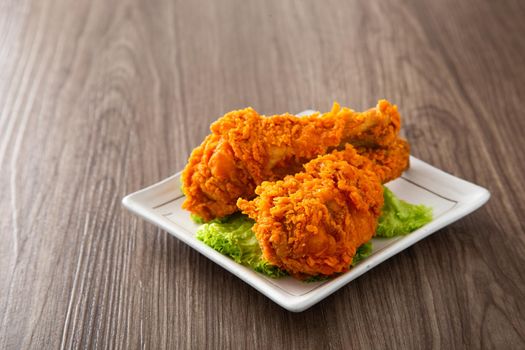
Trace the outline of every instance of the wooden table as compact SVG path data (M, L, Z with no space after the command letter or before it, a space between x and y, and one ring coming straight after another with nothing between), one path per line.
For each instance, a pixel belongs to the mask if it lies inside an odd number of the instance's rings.
M525 134L525 2L521 1L217 1L56 1L6 0L0 6L0 348L192 348L383 348L525 348ZM208 125L226 111L250 105L262 113L296 112L309 108L328 110L334 100L360 111L384 97L398 103L414 155L446 171L488 188L493 196L485 207L394 257L305 312L297 314L287 312L226 271L161 230L126 212L119 204L123 196L181 170L191 150L208 134Z

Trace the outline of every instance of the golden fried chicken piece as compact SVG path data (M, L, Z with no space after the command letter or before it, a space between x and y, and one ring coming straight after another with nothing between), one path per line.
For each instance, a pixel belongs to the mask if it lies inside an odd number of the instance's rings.
M272 181L281 179L286 175L300 171L303 164L319 155L348 143L361 147L386 147L396 140L400 126L400 118L396 107L385 100L380 100L375 108L359 113L335 104L331 111L322 115L316 114L306 117L298 117L288 114L267 117L261 116L251 108L230 112L211 125L212 134L206 137L202 144L193 151L182 174L183 189L186 196L183 208L188 210L207 220L228 215L238 210L236 204L237 198L252 198L257 185L266 180Z
M257 197L251 201L239 199L237 203L242 212L250 216L256 222L253 229L262 249L264 257L272 264L284 269L297 278L319 275L330 275L348 270L358 247L371 239L374 234L383 203L383 191L380 179L376 173L372 162L359 154L351 145L347 145L344 150L321 156L304 165L304 172L286 176L283 180L272 182L265 181L256 188Z

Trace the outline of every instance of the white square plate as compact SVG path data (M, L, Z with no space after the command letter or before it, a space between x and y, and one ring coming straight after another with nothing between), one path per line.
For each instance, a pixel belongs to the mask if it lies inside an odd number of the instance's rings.
M389 258L433 233L479 208L489 199L490 194L486 189L446 173L411 156L410 168L399 178L386 185L400 198L415 204L423 204L433 208L433 221L408 235L387 239L373 239L373 253L349 271L335 278L326 281L310 283L299 281L291 277L276 279L269 278L237 263L206 245L195 237L198 226L190 219L190 213L181 208L184 197L180 189L180 172L156 184L126 196L123 200L123 205L131 211L165 230L238 277L281 306L293 312L303 311L333 293L340 288Z

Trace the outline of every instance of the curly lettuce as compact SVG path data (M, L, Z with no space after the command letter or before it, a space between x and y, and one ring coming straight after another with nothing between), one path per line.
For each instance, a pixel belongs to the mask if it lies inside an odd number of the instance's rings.
M231 258L235 261L254 270L270 277L277 278L288 274L285 271L269 263L263 259L262 252L258 242L252 230L254 221L249 218L245 215L237 213L225 218L213 220L200 226L197 231L196 237L203 242L217 251Z
M361 261L365 259L372 254L373 249L372 246L372 242L370 241L368 242L363 244L357 249L356 253L353 258L352 261L351 265L352 267L356 265Z
M422 205L417 205L411 204L396 197L393 192L386 187L384 187L384 205L382 209L382 213L379 218L378 225L376 232L376 237L389 238L410 233L426 224L432 220L432 208Z

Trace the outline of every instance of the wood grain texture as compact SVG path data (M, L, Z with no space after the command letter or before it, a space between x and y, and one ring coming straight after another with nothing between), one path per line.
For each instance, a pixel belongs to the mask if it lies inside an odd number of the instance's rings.
M7 0L0 3L0 343L0 349L87 348L133 349L188 348L375 348L525 348L525 229L524 224L525 122L522 105L525 98L525 1L451 1L197 1ZM251 105L262 113L298 112L307 108L328 109L335 100L359 110L371 106L383 96L399 104L404 120L404 133L410 140L414 155L450 173L489 188L493 198L480 210L399 254L305 312L298 314L288 313L233 276L162 231L124 211L119 202L124 195L158 181L183 168L190 151L207 135L209 123L229 110Z

